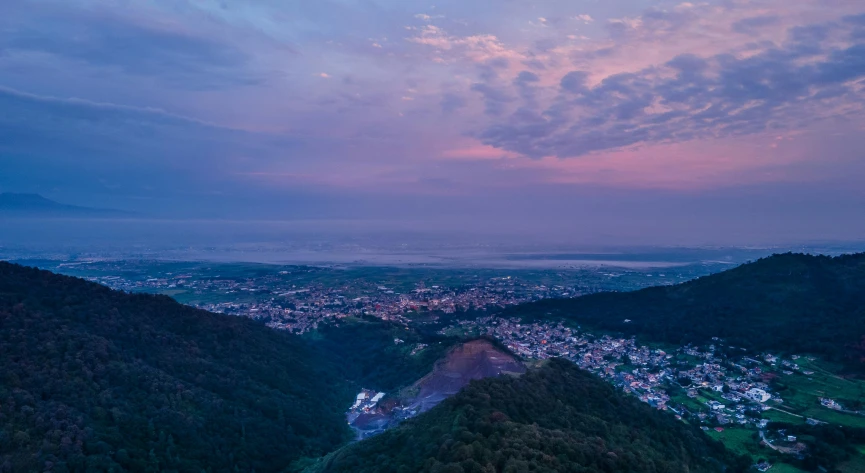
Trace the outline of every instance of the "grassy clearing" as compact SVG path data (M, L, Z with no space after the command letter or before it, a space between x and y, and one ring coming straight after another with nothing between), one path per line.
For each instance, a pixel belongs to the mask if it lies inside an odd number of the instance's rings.
M707 431L707 434L714 439L719 440L729 449L738 455L745 454L755 457L760 455L760 453L769 452L770 450L759 445L759 441L753 438L754 430L750 430L732 427L734 428L727 428L722 432L718 432L714 430Z
M690 398L685 395L680 395L673 398L674 403L677 403L683 405L690 410L695 411L701 411L706 409L706 405L702 403L695 399Z
M861 455L856 455L850 460L838 466L838 470L843 473L860 473L865 472L865 454L859 454Z
M809 375L798 373L783 376L779 379L787 388L781 394L785 401L782 408L801 415L834 424L856 427L865 427L865 416L845 413L822 407L819 400L822 397L832 398L850 407L857 403L865 403L865 383L861 380L844 378L836 375L830 371L833 367L823 362L801 359L797 361L802 371L814 371Z
M784 463L775 463L769 471L769 472L774 473L806 473L805 471L798 468L792 465Z
M776 409L770 409L762 413L762 418L767 419L774 422L797 423L804 423L806 419L789 414L790 413L780 411Z
M813 362L807 361L799 365L805 370L815 371L812 375L797 374L782 376L782 381L795 391L794 398L798 395L806 395L814 398L825 397L855 401L865 402L865 381L845 378L833 374L832 367L821 362Z
M844 413L821 407L816 407L803 412L806 416L832 424L841 425L852 427L865 428L865 416Z

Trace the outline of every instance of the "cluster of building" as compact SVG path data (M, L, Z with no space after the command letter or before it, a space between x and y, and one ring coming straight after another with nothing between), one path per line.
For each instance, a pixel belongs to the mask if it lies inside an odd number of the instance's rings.
M358 440L380 433L389 427L393 421L380 404L385 396L385 392L377 392L363 388L360 393L356 396L356 400L346 413L347 423L352 427L356 434Z
M455 322L465 332L491 336L499 340L515 353L528 359L565 358L607 380L624 391L659 409L669 410L680 416L689 416L704 424L720 426L731 424L749 425L762 430L768 423L758 414L783 403L782 398L772 392L769 382L774 370L797 371L800 367L793 361L780 359L770 354L763 355L762 361L744 356L740 359L732 360L721 354L713 344L701 348L690 345L667 350L640 345L632 338L616 338L608 336L597 336L567 327L560 323L522 323L519 319L489 316ZM685 402L684 397L690 398L692 402ZM824 405L833 404L827 400Z
M538 359L557 357L568 359L582 368L595 373L627 392L635 394L643 401L665 410L669 397L664 387L674 374L670 361L673 356L659 349L653 349L637 344L634 339L614 338L607 336L596 337L560 324L537 323L523 324L519 319L490 316L470 321L460 321L463 327L498 339L515 353L525 358Z
M401 293L386 286L357 282L349 286L333 287L314 285L303 287L280 288L271 281L237 281L222 288L223 294L245 293L259 297L243 297L238 300L200 304L195 306L209 311L249 317L265 321L269 327L300 333L315 329L323 322L350 316L368 315L383 319L408 323L411 317L420 313L445 314L475 310L484 311L541 299L573 297L581 294L573 288L528 284L509 277L497 278L475 285L466 285L456 288L434 285L428 287L419 282L416 288L406 293ZM204 293L214 290L209 287L193 289Z
M549 298L568 298L599 291L628 290L661 283L666 284L711 272L709 267L699 266L670 269L670 274L598 268L567 271L559 270L541 270L509 276L487 270L479 270L477 274L461 270L440 270L429 272L408 270L404 275L381 277L377 270L347 272L338 268L304 266L252 269L243 266L219 265L214 266L137 260L95 261L61 263L56 269L123 291L167 294L184 303L210 311L260 319L273 328L300 333L315 329L323 322L348 316L367 315L406 323L418 314L449 314L471 311L484 311Z
M510 276L496 277L452 287L417 282L413 290L403 290L362 279L355 279L338 285L317 283L298 284L297 274L285 271L262 274L253 278L235 278L223 276L197 277L191 273L163 274L158 277L133 279L112 275L87 277L92 281L129 292L180 293L194 306L208 311L248 317L264 321L269 327L301 333L316 329L321 323L349 316L366 315L408 323L412 315L423 313L451 314L473 310L485 311L542 299L575 297L592 291L592 289L530 283Z

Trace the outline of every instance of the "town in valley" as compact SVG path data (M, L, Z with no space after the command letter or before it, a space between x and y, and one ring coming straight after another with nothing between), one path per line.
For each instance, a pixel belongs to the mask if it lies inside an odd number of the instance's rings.
M572 270L513 270L417 268L363 268L219 264L113 260L107 261L53 261L50 268L125 291L164 294L201 309L259 320L270 327L303 336L326 325L338 325L359 317L378 319L412 329L436 330L437 335L462 339L489 338L529 364L555 357L567 359L646 403L701 428L732 449L758 456L769 450L798 459L808 454L804 443L783 429L770 429L771 422L865 426L865 383L838 377L824 361L805 354L752 353L716 338L704 346L665 346L644 344L638 339L599 333L560 321L526 321L498 314L506 307L544 299L570 298L601 291L627 291L660 284L672 284L722 270L724 265L689 265L661 268L629 269L602 266ZM360 439L372 436L422 411L398 393L387 393L367 385L345 414ZM419 342L405 348L412 357L429 347ZM765 460L754 467L764 472L774 466ZM623 324L629 323L629 314L621 314ZM404 340L395 337L393 344L405 344Z

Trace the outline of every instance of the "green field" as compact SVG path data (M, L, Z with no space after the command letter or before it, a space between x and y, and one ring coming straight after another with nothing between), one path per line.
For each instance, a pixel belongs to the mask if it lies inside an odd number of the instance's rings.
M776 409L773 409L762 412L762 418L767 419L772 422L799 423L804 423L805 419Z
M689 409L693 411L701 411L706 409L706 405L700 402L696 399L689 398L686 396L679 396L674 399L674 402L677 402L685 406Z
M844 378L832 373L835 367L819 361L813 362L803 358L797 361L802 370L815 371L810 375L805 375L801 373L795 373L791 375L781 375L779 382L787 388L780 392L785 402L780 408L801 415L834 424L855 427L865 427L865 416L837 411L821 406L818 398L825 397L831 398L845 404L865 403L865 383L861 380Z
M756 431L740 428L732 427L730 428L725 428L723 432L719 432L710 429L707 433L711 438L721 441L729 449L738 455L746 454L755 458L762 453L772 452L764 447L760 446L759 441L752 438Z
M833 424L851 427L865 428L865 416L840 412L825 408L821 406L804 411L805 416Z
M789 464L783 463L775 463L769 471L769 472L774 473L806 473L805 471L795 467Z
M806 375L799 373L783 376L781 380L798 391L817 397L829 397L854 401L859 401L865 403L865 383L861 380L846 378L834 374L841 372L841 366L837 367L821 361L812 362L807 360L803 361L799 359L799 364L802 370L810 370L815 372L811 375Z

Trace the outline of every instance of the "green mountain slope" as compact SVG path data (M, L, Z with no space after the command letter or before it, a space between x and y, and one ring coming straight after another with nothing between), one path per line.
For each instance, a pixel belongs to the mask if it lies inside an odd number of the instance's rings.
M208 313L182 306L167 297L125 294L80 280L0 262L0 471L235 471L278 471L301 456L320 456L346 441L350 434L342 413L352 400L355 387L345 382L340 368L298 338L274 331L249 320Z
M701 472L740 471L750 466L749 460L731 457L720 444L708 438L698 429L675 419L671 414L659 412L633 398L622 395L607 383L565 361L556 359L520 377L501 377L472 382L467 388L430 411L394 429L362 442L347 446L306 469L307 473L340 472L455 472L609 472L618 471L662 473Z
M650 288L628 293L601 293L568 300L550 300L514 307L502 312L504 317L519 317L526 321L549 319L561 319L595 329L640 336L650 340L679 344L711 342L712 337L721 337L734 346L752 349L817 354L846 365L851 370L865 373L865 253L835 257L788 254L776 255L721 273L673 286Z
M309 336L309 341L323 359L331 359L340 366L346 377L357 386L392 393L403 387L407 386L428 373L439 359L443 358L451 347L460 341L456 338L440 336L434 333L422 333L417 330L408 330L403 326L396 323L384 321L370 316L344 318L337 323L321 326L318 331ZM414 354L412 352L418 343L428 344L426 348ZM395 343L395 339L400 339L401 343Z

